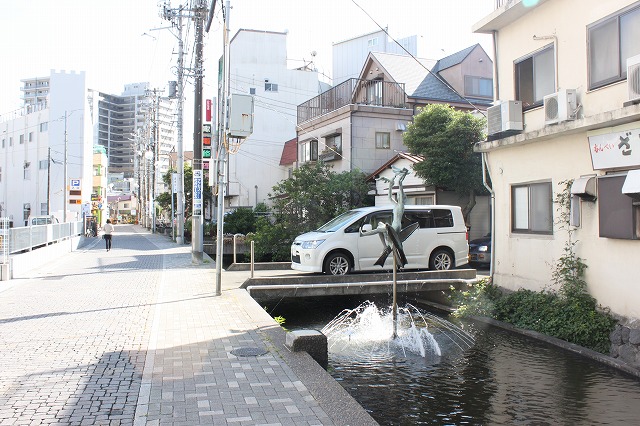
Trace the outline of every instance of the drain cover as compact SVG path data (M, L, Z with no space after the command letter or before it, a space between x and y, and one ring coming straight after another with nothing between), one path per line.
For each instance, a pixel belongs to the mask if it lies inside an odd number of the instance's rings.
M232 350L231 353L232 354L236 356L241 357L260 356L265 354L268 352L265 350L260 348L250 347L243 347Z

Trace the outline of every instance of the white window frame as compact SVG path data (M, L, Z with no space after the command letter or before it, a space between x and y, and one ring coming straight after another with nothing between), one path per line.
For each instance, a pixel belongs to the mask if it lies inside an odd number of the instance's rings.
M550 180L544 182L539 182L520 184L515 184L511 186L511 233L518 233L553 235L553 193ZM539 196L543 196L545 199L541 201Z
M493 99L493 79L484 77L465 75L464 77L465 83L464 87L465 95L469 97L480 98L484 98ZM483 87L486 91L486 87L488 87L488 92L483 94Z
M318 160L318 141L315 139L309 140L302 143L300 145L299 157L300 163L304 163Z
M274 83L265 82L265 92L278 92L278 84Z

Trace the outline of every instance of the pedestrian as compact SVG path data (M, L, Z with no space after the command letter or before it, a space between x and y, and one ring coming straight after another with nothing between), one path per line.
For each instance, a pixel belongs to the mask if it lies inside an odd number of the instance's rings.
M107 219L105 226L103 227L104 233L104 237L106 244L106 249L108 252L111 248L112 242L112 233L114 229L113 225L111 223L110 219Z

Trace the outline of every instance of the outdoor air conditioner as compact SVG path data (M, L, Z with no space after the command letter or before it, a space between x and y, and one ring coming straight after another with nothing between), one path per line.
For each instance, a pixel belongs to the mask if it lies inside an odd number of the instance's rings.
M565 121L575 119L575 115L577 108L577 98L575 89L562 89L557 92L543 97L543 100L545 116L545 123L546 125L559 123Z
M634 103L640 102L640 55L636 55L627 59L627 78L628 96L628 100Z
M497 135L506 136L521 132L523 128L522 103L519 101L498 101L498 104L488 108L488 136Z

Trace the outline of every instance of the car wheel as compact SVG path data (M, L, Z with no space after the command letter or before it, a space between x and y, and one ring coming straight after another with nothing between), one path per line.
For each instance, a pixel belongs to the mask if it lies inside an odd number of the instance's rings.
M450 252L444 249L438 249L432 253L429 263L429 268L432 270L449 270L453 268L454 262L453 256L450 253Z
M324 270L325 274L330 275L345 275L349 273L351 268L350 260L346 254L338 252L330 255L326 258L324 265Z

